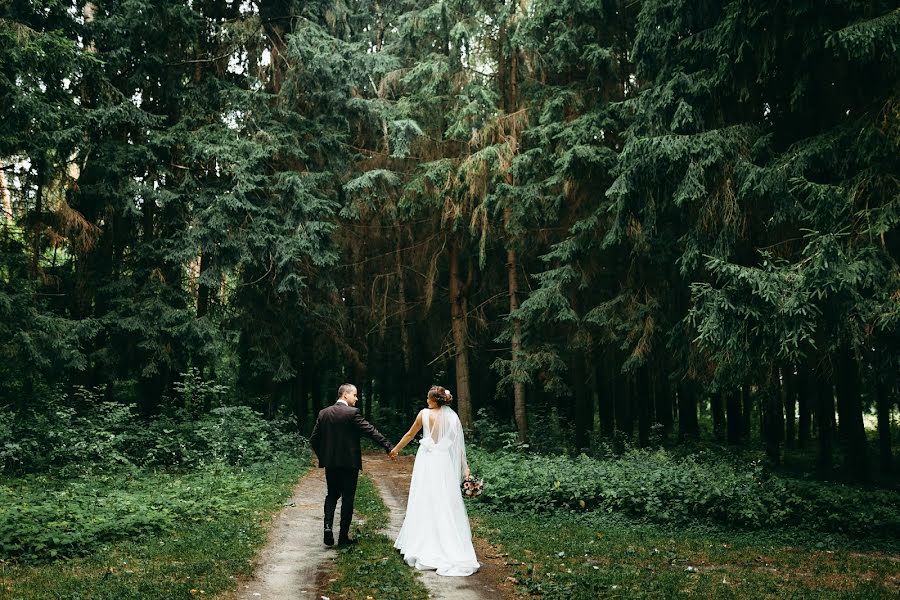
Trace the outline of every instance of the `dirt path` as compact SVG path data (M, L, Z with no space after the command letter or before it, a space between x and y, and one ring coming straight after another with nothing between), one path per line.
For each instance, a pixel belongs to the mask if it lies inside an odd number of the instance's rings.
M323 470L315 468L299 481L285 507L276 515L266 544L257 556L253 577L239 583L237 591L226 595L220 600L319 600L318 588L328 576L335 551L322 543L322 513L326 487ZM475 538L475 550L482 569L471 577L441 577L430 571L421 572L423 582L434 600L513 600L505 564L498 552L483 540ZM385 534L394 539L399 531L405 511L413 462L413 456L404 456L393 462L384 454L368 454L363 458L364 472L374 481L390 513L390 522ZM336 514L340 512L339 502Z
M323 470L315 468L300 480L285 508L276 515L268 541L257 557L253 578L239 583L237 591L226 597L235 600L311 600L317 598L316 580L319 570L325 568L325 561L335 552L322 544L323 501L326 493L326 487Z
M509 584L506 579L508 575L504 562L496 550L483 540L476 538L474 540L477 558L483 567L475 574L468 577L442 577L431 571L420 571L422 581L428 590L431 598L438 600L501 600L514 598ZM366 455L364 462L364 470L374 481L385 504L390 511L390 522L385 534L393 540L398 534L404 518L414 457L410 456L402 456L392 462L386 455Z

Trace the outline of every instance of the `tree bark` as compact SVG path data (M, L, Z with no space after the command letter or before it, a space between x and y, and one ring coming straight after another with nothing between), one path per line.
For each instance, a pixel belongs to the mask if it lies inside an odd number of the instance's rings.
M455 395L458 403L458 415L464 427L472 427L472 417L470 387L470 377L468 359L467 304L463 283L460 276L460 250L458 241L454 238L451 243L450 258L450 280L449 289L451 309L451 326L455 349L456 385L456 391Z
M858 363L851 348L845 346L839 352L840 378L841 384L838 389L839 396L840 426L842 433L842 439L846 447L844 467L845 473L855 480L863 482L869 480L869 473L867 455L867 442L862 414L862 406L860 392L860 380Z
M823 369L818 369L816 373L817 402L816 413L816 424L818 432L818 448L817 465L820 475L828 475L832 472L833 456L833 440L834 396L831 378Z
M699 428L696 395L696 382L686 379L678 386L679 439L684 439L688 438L695 439L699 439Z
M600 432L604 439L610 439L613 435L615 428L615 392L611 362L608 358L609 352L606 353L607 358L602 365L595 368L596 375L596 379L598 383L599 396L598 400L599 406L600 428Z
M741 443L743 430L743 416L741 406L741 400L740 391L733 389L729 389L726 393L727 433L727 441L729 444L736 445Z
M664 438L668 438L672 433L674 424L673 413L673 403L671 389L669 382L667 363L661 352L656 361L656 368L654 382L655 390L655 413L657 421L662 425L662 433Z
M636 404L638 420L638 443L640 447L644 448L649 446L650 442L650 370L648 365L644 365L638 371L636 377L635 386Z
M890 425L890 412L892 407L892 403L889 391L889 386L880 378L879 373L875 373L876 382L873 386L876 398L880 464L880 468L883 473L888 474L893 472L892 449L892 445Z
M785 431L785 447L788 449L793 449L795 445L796 433L795 423L796 415L796 376L794 372L794 365L788 365L781 371L782 377L782 389L784 393Z
M726 420L724 402L721 392L715 391L710 396L710 403L713 425L713 432L716 439L721 440L725 438L726 434Z
M769 459L773 464L777 465L781 464L780 446L784 430L784 419L782 410L783 404L776 370L773 374L768 375L764 393L765 408L764 413L766 452Z
M810 371L805 365L797 365L797 374L798 421L797 444L798 448L804 449L808 447L811 436L811 419L813 408L816 404L814 383L810 375Z
M210 286L204 283L204 275L209 269L211 260L210 257L210 251L201 251L198 279L197 280L197 317L202 318L208 313L210 292Z
M517 318L512 318L512 337L511 344L514 402L514 414L520 443L527 443L528 435L525 392L524 382L518 380L515 373L520 367L522 348L522 332L521 321ZM519 306L518 299L518 269L516 252L512 249L507 249L508 288L511 314L515 313ZM509 207L505 211L508 219Z
M591 387L588 381L588 372L585 367L585 358L583 354L576 351L572 357L572 365L573 383L575 395L575 414L574 418L575 432L575 444L578 451L589 450L593 423L593 407Z

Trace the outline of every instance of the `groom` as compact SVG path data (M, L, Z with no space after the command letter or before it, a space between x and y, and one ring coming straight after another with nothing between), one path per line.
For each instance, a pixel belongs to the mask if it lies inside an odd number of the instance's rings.
M360 436L365 434L390 452L393 446L375 427L365 420L355 406L357 402L357 387L351 384L342 384L338 390L338 398L335 404L320 411L310 438L310 443L318 458L320 468L325 468L327 491L324 508L324 543L330 546L334 544L333 521L338 498L343 497L338 545L356 544L356 540L349 538L349 534L361 461Z

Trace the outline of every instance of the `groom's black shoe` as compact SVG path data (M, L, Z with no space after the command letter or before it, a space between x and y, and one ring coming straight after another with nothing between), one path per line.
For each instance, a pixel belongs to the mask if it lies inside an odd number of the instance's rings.
M338 546L349 546L358 544L358 539L354 538L345 537L338 540Z
M324 531L324 544L330 546L334 545L334 537L332 529L326 528Z

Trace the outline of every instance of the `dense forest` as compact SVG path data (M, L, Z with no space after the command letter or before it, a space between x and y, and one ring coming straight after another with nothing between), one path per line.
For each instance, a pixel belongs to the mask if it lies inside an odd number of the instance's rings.
M891 0L764 1L648 0L155 0L7 0L0 5L0 434L70 398L76 412L90 402L131 406L148 421L174 409L207 411L216 403L247 405L269 417L288 414L307 435L317 412L346 380L359 385L362 411L376 420L408 422L433 382L452 388L462 423L477 430L479 422L507 424L509 444L563 443L575 453L609 445L761 444L774 465L794 451L813 456L820 472L866 481L892 470L891 422L900 395L900 11Z

